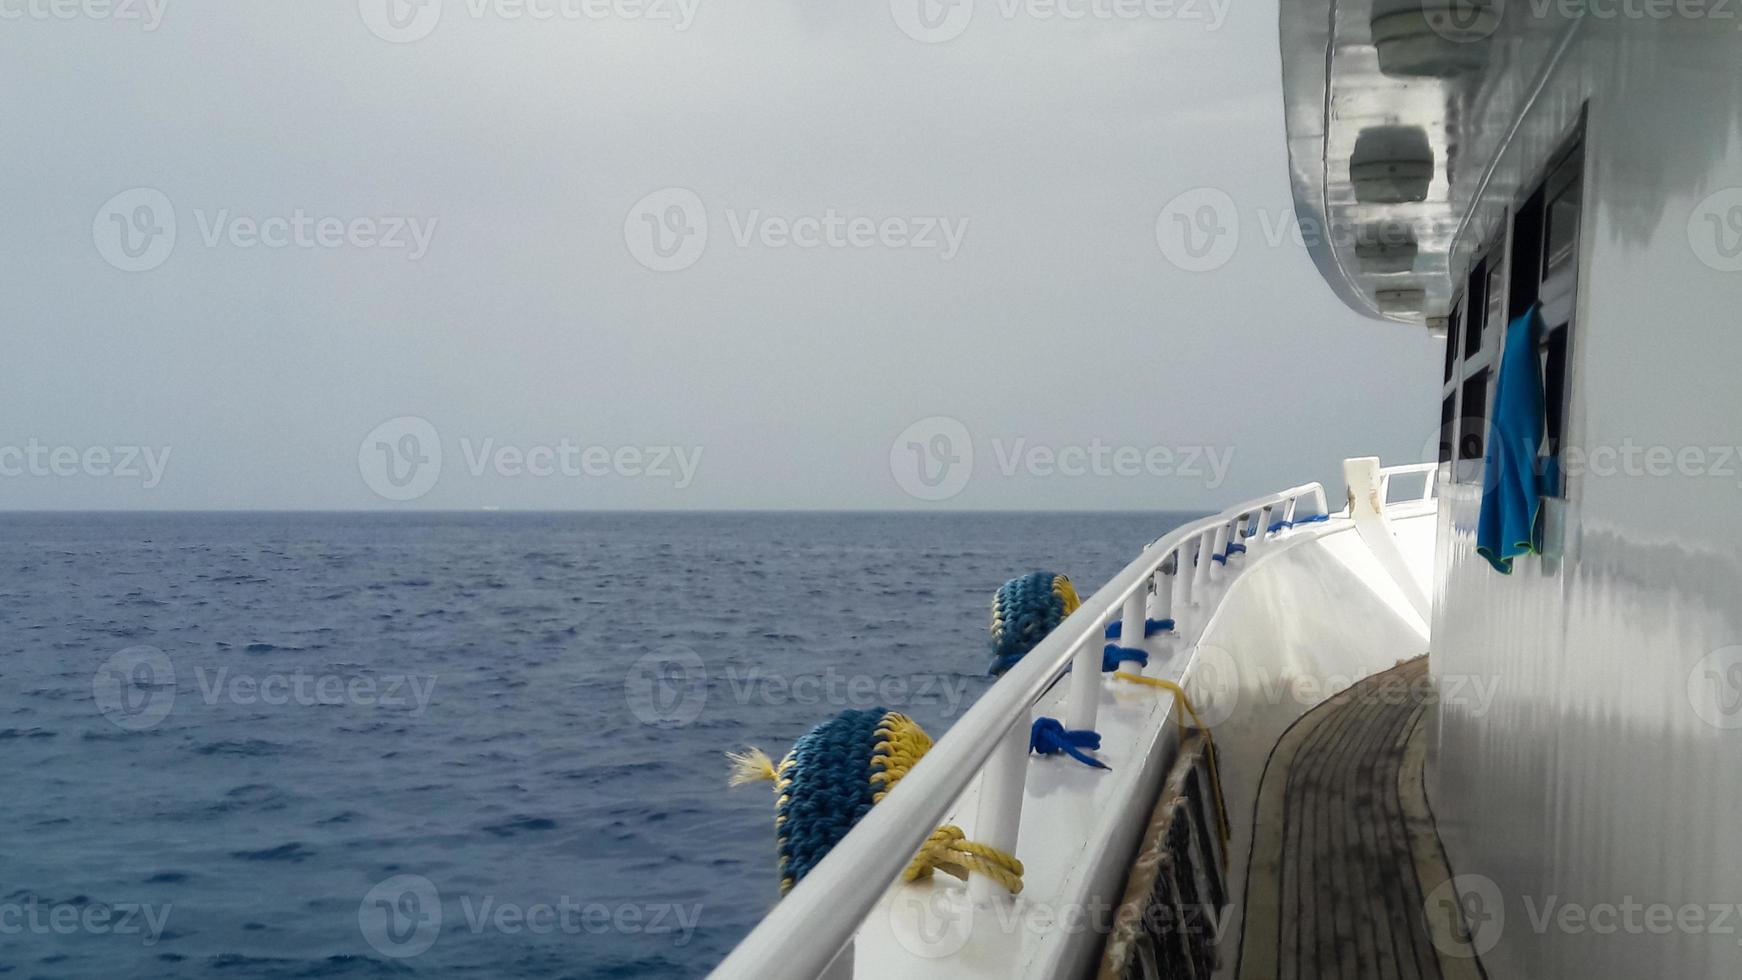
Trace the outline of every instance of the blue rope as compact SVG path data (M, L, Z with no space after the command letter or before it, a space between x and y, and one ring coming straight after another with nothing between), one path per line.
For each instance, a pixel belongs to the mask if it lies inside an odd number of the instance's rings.
M1155 635L1160 632L1168 632L1174 630L1175 624L1172 618L1166 619L1146 619L1144 633L1146 637ZM1117 639L1122 637L1122 621L1114 621L1106 627L1105 636L1109 639Z
M1109 644L1104 647L1103 656L1102 672L1110 672L1118 670L1122 663L1133 661L1145 666L1148 664L1148 653L1141 650Z
M1329 514L1318 514L1309 517L1299 518L1291 521L1287 520L1280 520L1272 524L1269 529L1269 533L1275 533L1281 530L1299 525L1328 521Z
M1083 764L1100 769L1111 769L1107 765L1084 753L1082 749L1100 749L1101 738L1098 733L1086 730L1067 730L1061 722L1051 717L1041 717L1033 723L1029 748L1031 752L1044 756L1065 753Z

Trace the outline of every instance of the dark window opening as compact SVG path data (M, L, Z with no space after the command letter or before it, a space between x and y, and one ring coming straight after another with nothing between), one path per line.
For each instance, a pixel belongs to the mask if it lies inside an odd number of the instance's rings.
M1467 323L1465 334L1463 357L1469 359L1474 357L1481 351L1488 302L1488 262L1485 258L1477 264L1470 277L1466 295Z
M1437 459L1440 464L1453 462L1454 452L1456 409L1456 393L1445 396L1440 415L1440 432Z
M1485 367L1463 382L1461 395L1462 411L1459 428L1459 447L1458 460L1463 461L1478 461L1484 459L1484 445L1486 437L1487 399L1490 369Z

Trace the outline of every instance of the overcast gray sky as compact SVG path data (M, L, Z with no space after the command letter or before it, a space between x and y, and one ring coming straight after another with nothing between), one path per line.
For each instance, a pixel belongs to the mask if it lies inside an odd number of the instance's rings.
M1244 0L1032 0L867 0L850 4L769 0L349 0L0 0L4 221L0 225L0 508L1206 508L1336 472L1346 454L1416 461L1433 436L1442 343L1413 328L1365 321L1338 304L1292 235L1273 3Z

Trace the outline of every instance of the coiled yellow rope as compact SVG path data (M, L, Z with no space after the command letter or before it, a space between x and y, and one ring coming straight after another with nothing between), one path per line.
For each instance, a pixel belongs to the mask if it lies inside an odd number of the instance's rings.
M1021 861L1011 855L990 846L967 840L963 831L954 825L945 825L934 832L915 856L903 875L904 881L926 880L939 870L965 881L971 872L981 874L996 881L1012 894L1020 893L1023 887L1022 876L1024 869Z
M1189 697L1181 686L1171 681L1121 671L1113 673L1114 678L1167 690L1174 695L1177 706L1190 716L1195 727L1204 734L1208 750L1209 771L1214 793L1220 834L1224 845L1230 840L1231 830L1226 811L1224 798L1219 776L1218 758L1210 729L1202 721ZM1181 741L1185 737L1187 730L1184 714L1177 717Z

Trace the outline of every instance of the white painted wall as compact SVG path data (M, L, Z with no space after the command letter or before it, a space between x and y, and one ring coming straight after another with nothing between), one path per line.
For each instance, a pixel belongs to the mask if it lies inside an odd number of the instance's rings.
M1436 679L1479 678L1498 685L1493 705L1443 704L1433 802L1455 873L1487 878L1504 901L1504 920L1476 938L1494 943L1484 962L1493 977L1732 977L1742 973L1742 847L1735 844L1742 803L1742 733L1712 724L1742 724L1742 712L1721 713L1718 695L1742 696L1720 650L1742 642L1742 527L1731 517L1742 496L1742 463L1728 459L1728 474L1587 474L1569 480L1570 503L1551 515L1565 543L1561 559L1521 558L1512 577L1499 576L1474 554L1479 487L1445 487L1439 529L1432 664ZM1701 450L1708 469L1724 461L1708 448L1741 445L1742 272L1720 271L1700 259L1701 206L1715 190L1742 187L1742 37L1735 24L1674 22L1592 25L1518 133L1493 192L1508 194L1558 141L1588 95L1587 184L1569 437L1587 450L1630 446ZM1623 915L1626 903L1662 906L1688 918L1667 927L1639 912L1608 934L1542 915L1568 905ZM1711 906L1729 906L1734 916L1716 932Z

